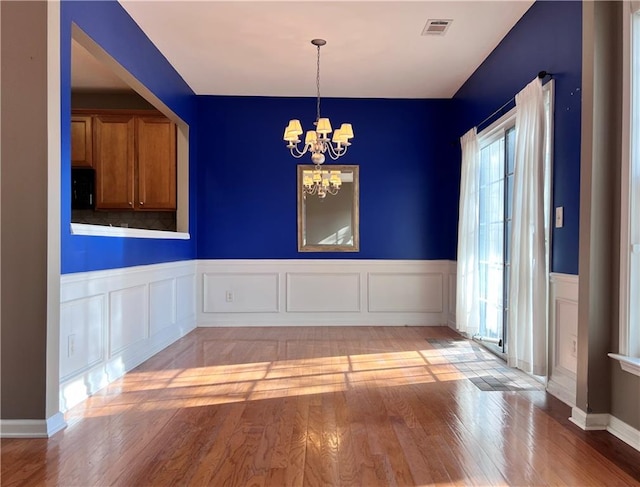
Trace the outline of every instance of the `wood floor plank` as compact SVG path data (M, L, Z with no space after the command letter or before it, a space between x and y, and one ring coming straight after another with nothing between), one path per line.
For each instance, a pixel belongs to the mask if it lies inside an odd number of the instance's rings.
M369 441L366 422L366 417L368 413L365 409L366 405L363 400L363 394L357 391L350 391L346 396L345 404L348 409L348 418L349 418L347 434L351 440L354 451L354 464L353 468L356 472L357 477L360 481L359 485L366 486L383 486L388 484L384 481L387 477L384 471L379 476L378 465L380 462L380 456L373 453Z
M336 437L338 445L338 457L339 485L347 487L352 486L359 485L360 476L358 474L358 466L354 449L353 439L351 434L350 425L352 417L348 408L346 396L347 392L341 392L334 395L335 409L336 433Z
M310 402L310 397L305 395L296 397L296 407L294 415L291 419L293 424L288 461L288 466L285 473L285 481L284 486L289 487L296 487L304 485L307 450L308 426L309 422Z
M606 432L584 432L568 421L571 409L543 391L542 386L456 334L447 327L262 327L254 328L198 328L65 414L69 427L48 440L3 439L0 446L2 486L54 486L254 486L293 487L312 486L511 485L608 485L640 486L640 453Z
M228 440L237 428L240 422L245 408L245 403L239 404L231 404L227 405L226 412L217 425L217 435L214 436L220 440L210 444L209 449L205 449L204 454L201 453L197 466L191 478L190 485L210 485L215 477L220 466L227 457L229 452Z

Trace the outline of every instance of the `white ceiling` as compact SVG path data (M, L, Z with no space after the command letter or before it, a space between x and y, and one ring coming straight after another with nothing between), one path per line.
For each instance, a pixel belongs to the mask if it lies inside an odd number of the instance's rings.
M125 9L197 94L275 96L315 96L316 48L309 43L312 38L327 39L327 45L321 49L321 94L330 97L421 98L449 98L455 93L532 4L533 0L462 1L279 1L177 1L119 0ZM420 36L428 19L454 19L445 36Z
M72 38L71 47L72 64L71 83L74 91L93 91L98 90L103 91L116 92L131 91L130 87L90 53L78 42Z

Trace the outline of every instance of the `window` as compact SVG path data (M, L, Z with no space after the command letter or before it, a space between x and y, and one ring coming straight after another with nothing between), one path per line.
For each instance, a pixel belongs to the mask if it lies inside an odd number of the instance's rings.
M638 54L640 50L640 3L630 2L631 9L625 12L624 78L627 84L624 92L623 106L626 111L623 112L623 156L621 178L621 244L620 329L619 354L610 355L619 360L623 369L640 376L640 189L640 60Z
M478 259L479 289L479 320L478 335L487 347L499 353L506 353L508 349L509 290L510 286L512 211L513 203L516 130L516 107L478 134L480 157L478 200ZM547 225L550 218L550 203L553 103L554 82L550 81L543 87L545 110L546 135L544 161L545 167L544 196ZM547 262L549 262L549 240L546 244Z
M479 333L484 340L494 344L501 353L506 350L506 334L508 314L509 260L514 161L515 135L515 114L513 114L493 133L480 139L479 225L480 324Z

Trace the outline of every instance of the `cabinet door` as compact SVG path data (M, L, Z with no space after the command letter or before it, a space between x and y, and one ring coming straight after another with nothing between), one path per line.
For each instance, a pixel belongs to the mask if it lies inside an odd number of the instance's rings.
M71 120L71 167L93 167L92 131L92 117L83 115L72 115Z
M134 137L135 125L133 116L123 115L106 115L94 117L94 150L96 173L96 209L121 209L134 208L134 163L135 152Z
M176 131L175 124L163 117L137 117L137 149L138 189L137 208L151 210L176 210Z

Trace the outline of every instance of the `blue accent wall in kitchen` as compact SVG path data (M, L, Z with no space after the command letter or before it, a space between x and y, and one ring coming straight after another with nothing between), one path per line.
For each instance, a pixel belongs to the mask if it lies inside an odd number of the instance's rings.
M70 234L71 209L70 188L70 142L71 32L73 22L135 77L147 87L175 113L191 126L195 119L195 96L190 88L141 30L117 1L63 1L61 7L61 122L62 126L61 211L61 261L62 273L69 273L191 259L196 258L196 201L197 197L195 185L190 187L190 222L191 240L172 240L77 236ZM196 145L195 131L191 129L190 146L190 179L194 180L197 169L195 161Z
M198 180L198 257L205 259L299 259L316 258L377 259L451 259L455 258L457 203L450 205L451 193L457 192L457 181L448 177L447 171L459 172L459 153L452 142L453 100L375 99L322 99L322 113L337 127L342 122L352 122L355 136L348 153L335 163L360 165L360 253L301 253L297 252L296 165L311 163L309 154L297 160L290 155L282 136L289 119L299 117L304 128L311 128L315 115L315 98L232 97L198 96L199 175Z
M578 274L580 192L582 37L582 4L576 1L537 1L460 89L453 98L460 103L461 116L459 120L458 137L491 114L517 93L542 70L552 73L555 84L554 147L553 156L553 207L564 206L564 228L553 229L552 244L552 270L559 273ZM505 110L513 108L511 103Z

